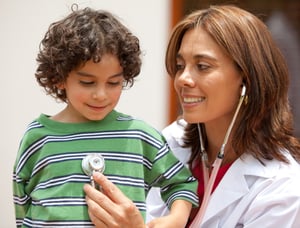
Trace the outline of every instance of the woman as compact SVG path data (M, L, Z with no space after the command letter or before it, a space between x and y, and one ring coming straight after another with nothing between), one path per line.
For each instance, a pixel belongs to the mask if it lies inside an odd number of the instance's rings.
M171 35L166 55L166 63L167 71L174 80L174 85L180 100L183 111L183 117L188 123L185 129L185 134L184 138L185 146L191 148L191 154L188 164L194 175L199 181L198 192L201 208L191 213L190 227L255 227L263 225L263 227L300 227L300 185L298 180L300 173L299 163L300 157L300 144L293 135L292 120L288 98L288 91L289 81L286 63L268 30L261 20L248 12L234 6L211 6L210 8L193 12L180 22L174 29ZM92 205L91 199L96 199L95 194L88 190L88 204ZM95 216L98 206L90 209L90 215ZM150 222L149 226L155 225L155 222ZM149 214L152 208L149 204Z

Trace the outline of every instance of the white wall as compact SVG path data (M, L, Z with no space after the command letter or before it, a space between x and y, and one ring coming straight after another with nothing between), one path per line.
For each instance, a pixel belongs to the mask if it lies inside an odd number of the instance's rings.
M52 115L62 108L62 104L57 104L52 98L45 95L43 91L37 84L34 77L34 73L36 65L35 60L39 43L50 23L61 18L70 12L70 7L74 1L79 4L80 8L87 6L109 10L121 17L123 21L140 39L142 48L145 53L143 63L142 71L134 87L123 93L118 110L132 114L147 121L160 130L165 126L167 117L167 78L164 67L164 52L168 34L169 18L169 6L168 0L153 0L149 1L133 0L72 0L29 0L25 1L17 0L0 0L0 69L1 79L0 88L1 110L1 131L0 146L1 150L0 169L1 186L0 203L0 227L15 227L12 199L12 168L20 139L27 124L42 112Z

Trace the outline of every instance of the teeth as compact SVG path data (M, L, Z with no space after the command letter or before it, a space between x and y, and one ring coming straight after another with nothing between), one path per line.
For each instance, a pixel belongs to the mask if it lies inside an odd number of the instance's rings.
M205 100L205 98L203 97L197 97L199 98L193 97L184 97L183 100L185 103L190 103L201 102Z

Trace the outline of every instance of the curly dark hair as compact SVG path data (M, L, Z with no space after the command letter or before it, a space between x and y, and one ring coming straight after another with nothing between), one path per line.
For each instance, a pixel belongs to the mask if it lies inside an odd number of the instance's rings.
M117 56L123 69L124 80L124 86L133 87L134 79L140 72L141 64L141 52L138 38L113 15L107 11L99 10L94 10L88 7L80 10L73 10L72 13L65 18L51 24L43 39L40 44L40 48L37 58L38 66L35 75L38 82L45 89L48 94L61 101L66 102L66 95L65 91L58 88L58 85L64 82L72 70L80 66L86 62L92 59L95 63L100 61L103 55L108 53Z

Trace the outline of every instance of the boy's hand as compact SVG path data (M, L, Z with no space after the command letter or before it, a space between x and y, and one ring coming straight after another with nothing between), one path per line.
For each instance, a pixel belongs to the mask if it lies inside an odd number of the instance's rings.
M175 201L174 201L171 207L170 214L166 216L159 218L154 219L147 224L147 228L165 228L169 227L176 228L182 228L186 227L187 222L191 211L192 205L192 204L184 200L177 200Z

